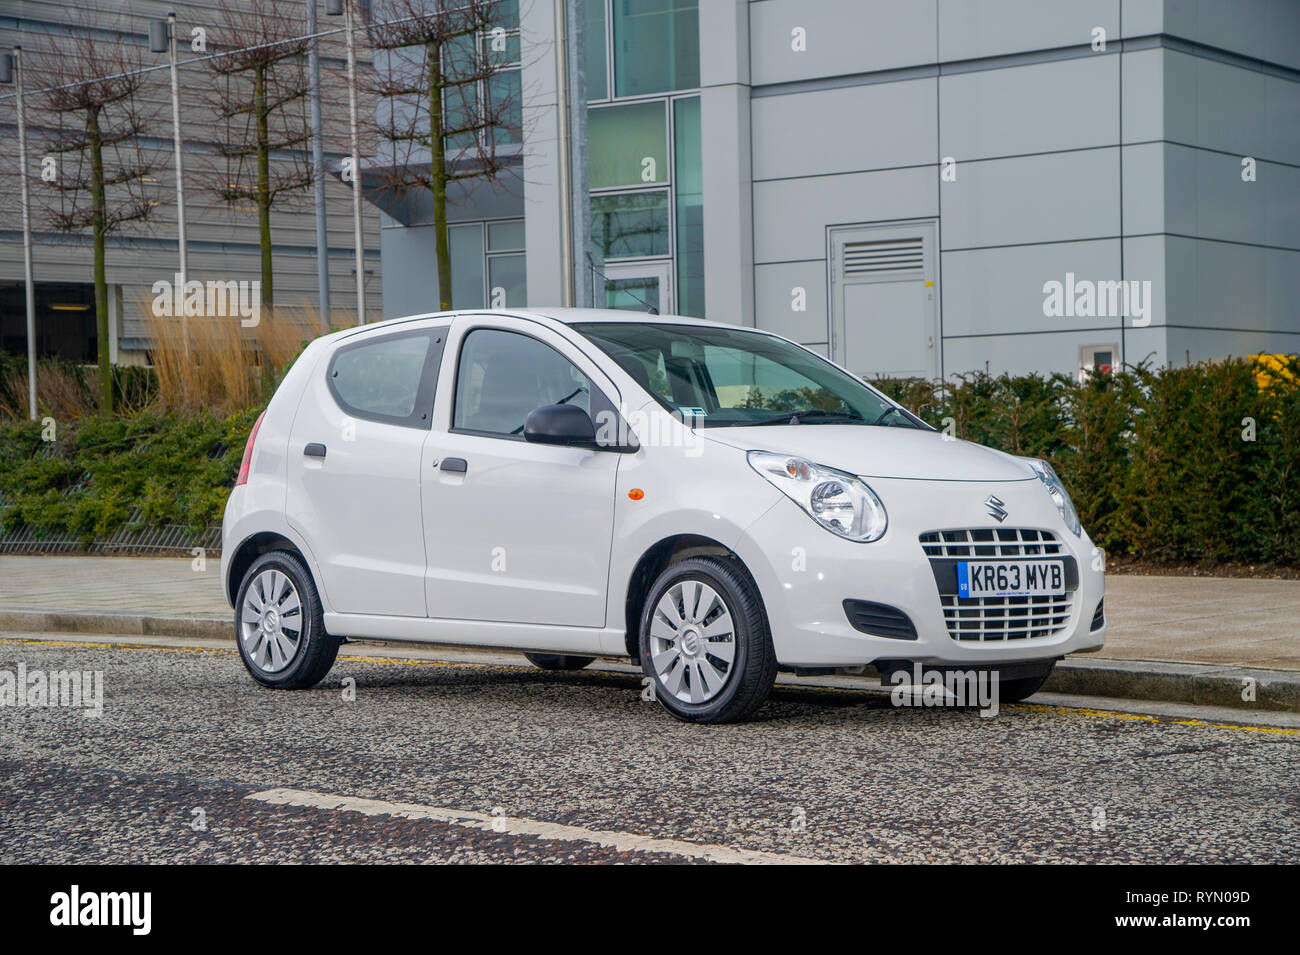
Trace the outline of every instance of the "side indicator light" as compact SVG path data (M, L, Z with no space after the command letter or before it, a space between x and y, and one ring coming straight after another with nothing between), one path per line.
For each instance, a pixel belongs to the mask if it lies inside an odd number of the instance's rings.
M634 488L628 491L628 495L631 500L636 501L643 499L644 495L644 491L639 488Z

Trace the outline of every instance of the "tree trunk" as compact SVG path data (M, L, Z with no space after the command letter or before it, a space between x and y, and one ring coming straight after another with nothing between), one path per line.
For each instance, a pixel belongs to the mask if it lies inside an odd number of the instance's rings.
M430 123L431 168L435 237L435 250L440 310L450 310L452 306L452 285L447 217L447 194L446 150L443 132L442 113L441 43L428 43L426 47L427 67L429 79L428 100Z
M259 236L261 260L261 302L264 308L273 307L274 289L270 217L269 126L265 68L259 67L254 70L254 107L257 131L257 201Z
M87 115L87 132L90 143L93 252L93 276L96 322L98 362L100 377L99 414L111 416L113 409L113 384L111 363L110 328L105 263L105 244L107 213L102 148L97 110L91 110Z

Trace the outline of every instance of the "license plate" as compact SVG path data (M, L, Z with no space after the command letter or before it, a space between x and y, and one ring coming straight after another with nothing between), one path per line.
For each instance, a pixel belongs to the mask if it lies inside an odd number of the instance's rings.
M1047 595L1060 595L1065 593L1064 562L1059 560L1047 561L991 561L987 562L965 561L957 563L958 595L963 598Z

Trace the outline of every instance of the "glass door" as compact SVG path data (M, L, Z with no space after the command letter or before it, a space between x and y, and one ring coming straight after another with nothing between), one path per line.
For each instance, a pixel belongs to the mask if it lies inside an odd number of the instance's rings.
M603 306L607 308L647 312L653 308L658 314L670 314L674 310L671 276L671 264L667 262L607 264L604 269L604 287Z

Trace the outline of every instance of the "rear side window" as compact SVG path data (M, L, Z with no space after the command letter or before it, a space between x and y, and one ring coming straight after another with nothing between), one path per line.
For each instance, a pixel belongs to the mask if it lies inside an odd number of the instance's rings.
M527 415L538 407L559 403L571 404L591 414L592 384L585 374L552 348L527 335L495 329L476 329L469 333L461 349L457 381L453 428L499 435L522 435Z
M341 346L331 360L327 373L329 387L334 398L344 411L358 418L427 429L431 422L432 402L446 329L438 328L397 333Z

